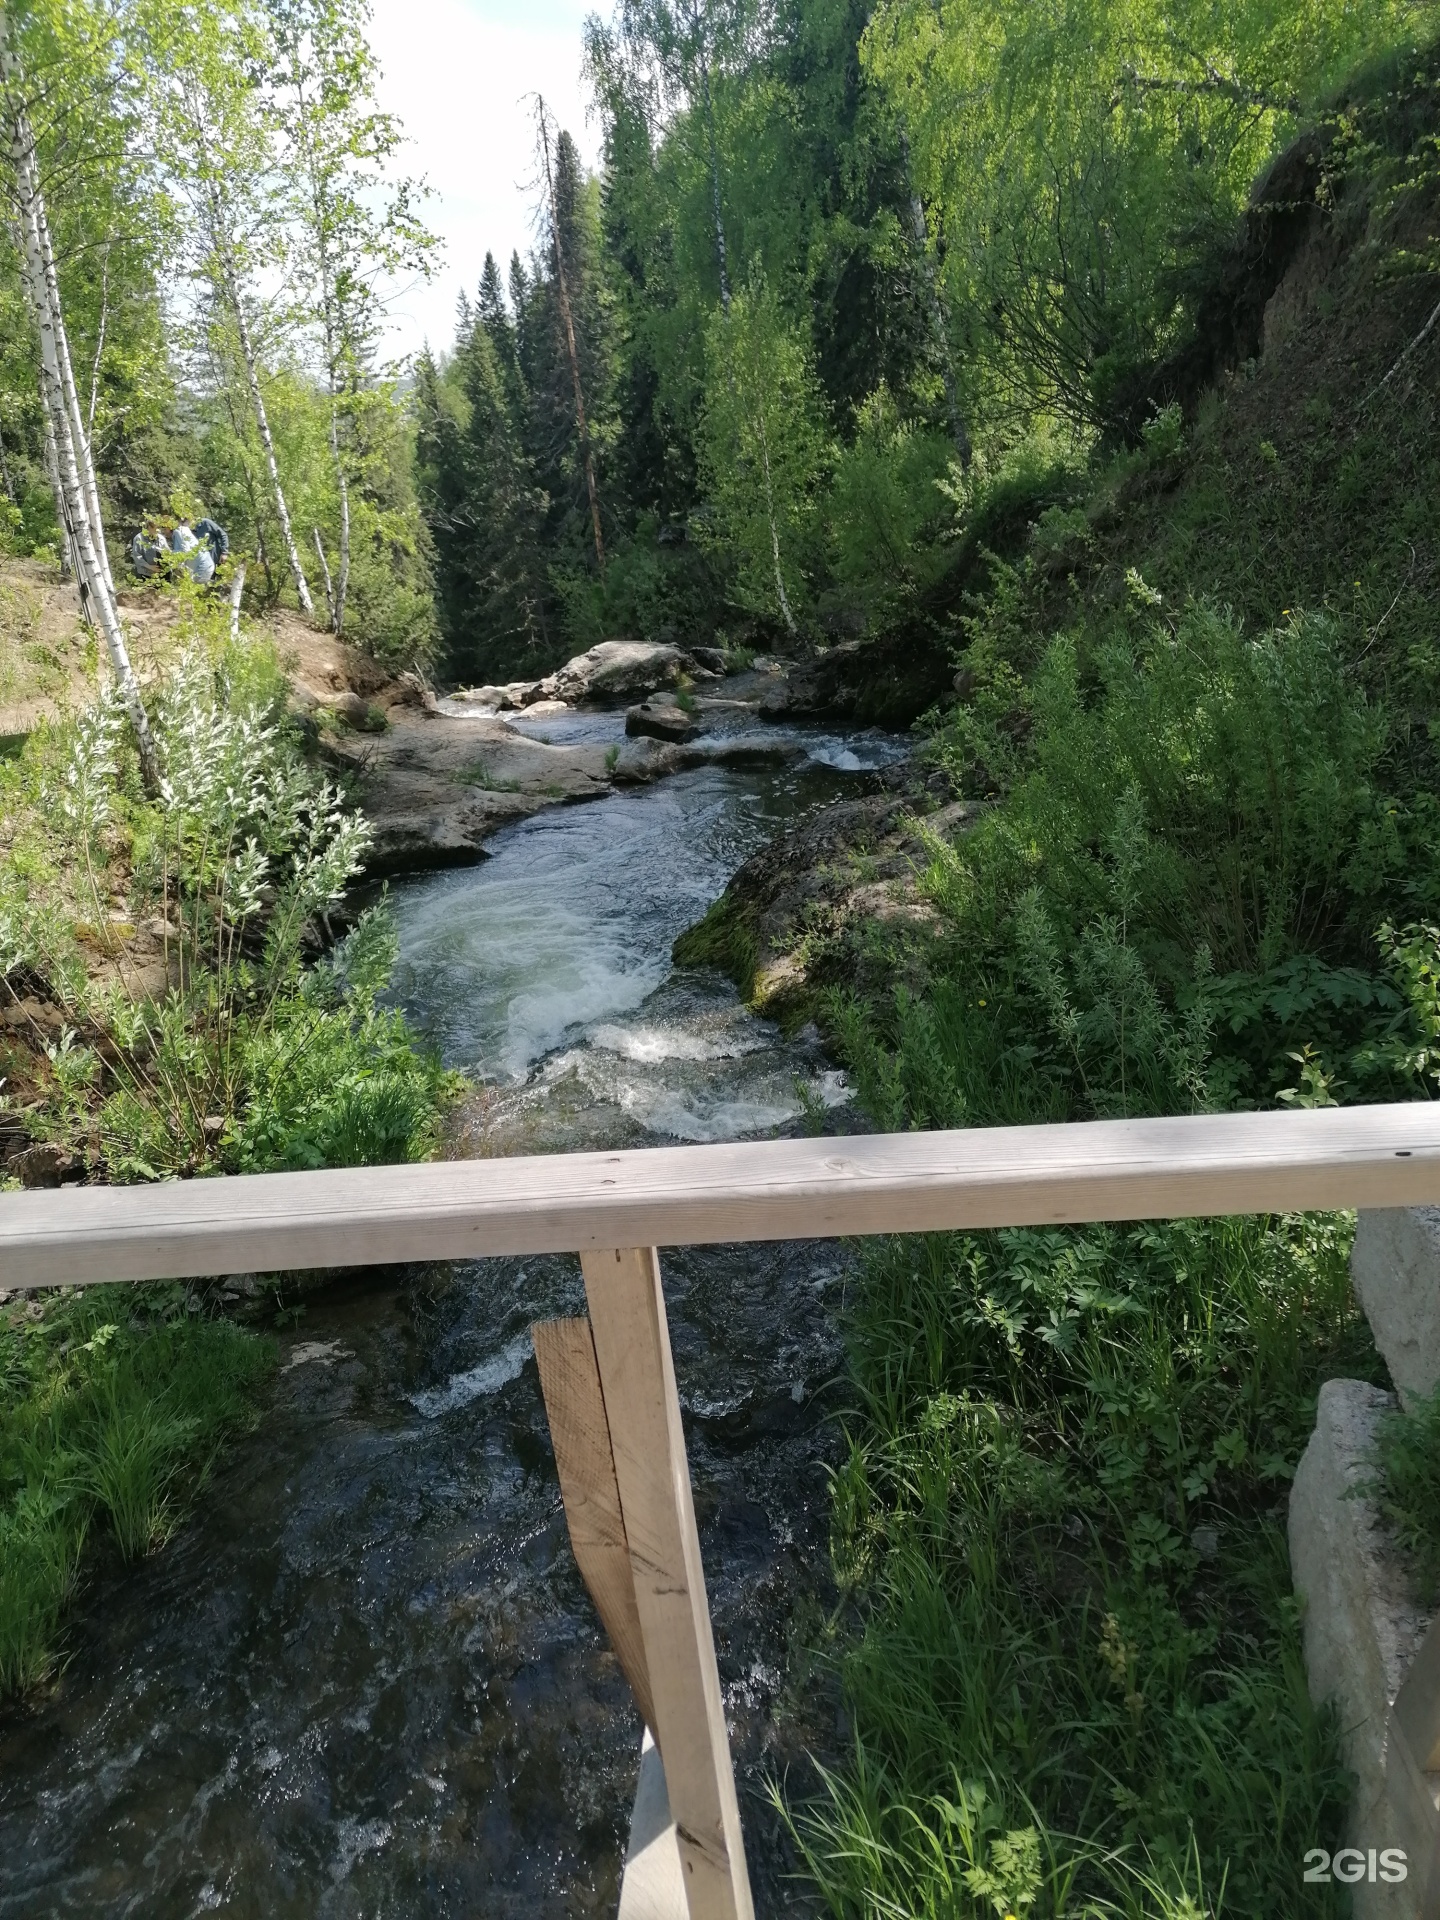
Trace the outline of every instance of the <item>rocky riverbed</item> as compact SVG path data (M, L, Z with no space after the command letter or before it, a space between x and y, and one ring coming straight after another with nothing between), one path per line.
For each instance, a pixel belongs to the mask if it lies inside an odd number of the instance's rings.
M344 775L374 829L368 869L377 875L464 864L478 858L497 829L554 805L586 801L705 765L750 766L804 758L807 750L790 726L776 724L787 678L778 663L764 661L730 675L674 646L607 641L543 680L466 690L439 699L408 677L367 689L352 662L338 653L321 686L297 674L294 705L316 725L321 751Z

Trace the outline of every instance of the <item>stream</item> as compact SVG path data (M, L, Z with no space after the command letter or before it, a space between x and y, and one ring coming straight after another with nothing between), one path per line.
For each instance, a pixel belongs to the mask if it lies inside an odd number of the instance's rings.
M533 1319L584 1310L577 1260L537 1258L361 1271L309 1298L300 1324L280 1335L280 1367L263 1425L225 1460L178 1537L139 1568L104 1567L88 1582L70 1634L70 1663L39 1707L0 1722L0 1920L16 1916L557 1916L613 1913L638 1761L640 1725L571 1559L527 1328ZM394 997L478 1087L464 1109L463 1151L490 1154L707 1141L799 1130L807 1107L845 1127L846 1086L810 1033L789 1040L745 1009L727 980L670 966L671 943L772 833L902 751L892 739L791 729L805 753L781 764L699 767L653 785L538 814L499 833L481 863L392 886L401 950ZM793 1756L774 1724L795 1597L824 1583L828 1388L840 1364L835 1318L847 1256L834 1242L677 1250L661 1257L704 1557L758 1913L781 1913L794 1899L765 1783ZM553 739L619 740L623 715L579 714L522 726Z

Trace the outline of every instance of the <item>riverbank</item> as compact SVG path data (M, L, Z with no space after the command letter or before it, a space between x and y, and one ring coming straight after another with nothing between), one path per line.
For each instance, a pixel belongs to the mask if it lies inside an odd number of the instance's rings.
M1435 395L1410 364L1433 297L1380 267L1400 233L1433 231L1435 183L1391 196L1389 183L1434 110L1433 59L1390 94L1357 92L1365 140L1337 164L1324 205L1304 203L1284 256L1259 256L1269 204L1260 193L1230 263L1256 312L1254 358L1227 372L1222 339L1198 393L1180 365L1156 371L1160 407L1131 452L1097 452L1060 508L1047 504L957 625L955 702L934 715L907 790L818 814L748 863L676 953L724 965L754 1003L821 1024L872 1123L886 1131L1435 1096L1432 1038L1439 1031L1434 743L1412 717L1434 706L1435 542L1400 530L1436 524ZM845 1606L814 1649L844 1686L854 1751L817 1800L791 1802L810 1873L835 1917L978 1912L1335 1915L1343 1895L1300 1879L1304 1849L1339 1844L1350 1790L1333 1710L1308 1690L1285 1538L1288 1490L1326 1378L1385 1379L1350 1285L1344 1215L935 1236L870 1249L846 1298L850 1454L833 1484L832 1549Z
M0 1851L12 1861L21 1911L93 1891L97 1875L159 1915L192 1912L207 1885L309 1910L328 1900L562 1916L611 1910L634 1786L640 1727L570 1556L527 1331L533 1317L575 1311L583 1295L573 1261L511 1260L353 1276L307 1294L303 1321L272 1332L277 1358L261 1427L220 1461L191 1524L125 1574L99 1555L66 1639L67 1666L27 1713L0 1723ZM395 879L390 900L399 953L390 994L472 1087L450 1111L449 1152L582 1149L850 1126L846 1086L811 1033L786 1037L748 1012L714 971L671 967L672 938L776 830L880 775L872 766L903 742L808 733L804 753L742 766L702 764L574 806L551 806L497 830L479 863ZM767 1793L775 1768L808 1778L806 1752L838 1760L846 1741L834 1684L812 1682L792 1663L797 1603L819 1618L829 1597L826 1469L837 1464L837 1305L850 1278L846 1249L818 1244L667 1253L667 1303L725 1698L761 1910L796 1909L795 1854ZM572 716L572 725L624 731L624 712Z

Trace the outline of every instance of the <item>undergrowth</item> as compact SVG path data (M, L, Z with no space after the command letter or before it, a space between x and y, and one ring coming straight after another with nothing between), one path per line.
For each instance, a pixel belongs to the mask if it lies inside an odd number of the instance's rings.
M50 1144L93 1178L142 1179L213 1171L397 1162L424 1156L453 1083L396 1012L381 1004L396 950L384 903L370 910L325 960L331 921L364 857L369 827L305 761L284 717L285 682L272 648L206 631L198 619L193 643L156 701L155 731L164 779L158 798L142 795L116 708L110 701L33 736L18 760L0 765L0 816L10 856L0 886L0 1001L14 1008L5 1111L35 1141Z
M1379 1505L1413 1562L1421 1597L1431 1606L1440 1595L1440 1396L1440 1391L1382 1420L1379 1432Z
M1169 409L1132 454L1105 456L1038 520L1022 561L998 558L961 619L956 704L929 716L923 754L932 780L975 803L949 838L914 823L927 852L914 881L923 912L841 930L815 978L837 982L821 1008L875 1124L890 1130L1435 1097L1440 1076L1440 807L1431 733L1436 486L1433 405L1416 371L1381 386L1434 298L1410 299L1400 269L1433 275L1434 187L1427 140L1386 139L1415 103L1399 83L1391 100L1357 108L1331 161L1336 246L1265 352L1187 420ZM1309 1701L1285 1542L1286 1495L1327 1376L1384 1377L1348 1284L1349 1219L1317 1216L1006 1232L894 1241L865 1256L847 1308L854 1402L833 1490L833 1560L843 1598L831 1646L853 1724L853 1752L808 1804L785 1803L808 1873L831 1913L846 1920L1340 1914L1347 1895L1301 1879L1305 1849L1337 1843L1350 1791L1335 1719ZM1440 1496L1440 1415L1432 1405L1391 1424L1384 1445L1389 1514L1433 1581ZM735 967L736 915L717 909L692 935L697 955ZM1433 61L1411 87L1433 134Z
M306 762L285 718L286 683L272 648L257 639L230 640L218 615L194 609L189 649L152 695L163 787L144 795L116 706L109 700L33 734L18 757L0 763L0 1013L0 1152L23 1170L40 1151L52 1175L118 1181L414 1160L429 1151L454 1080L383 998L395 957L395 936L383 904L362 915L343 939L333 923L366 849L367 825ZM93 1287L77 1298L51 1294L0 1312L0 1697L38 1685L60 1658L62 1621L89 1546L102 1540L129 1561L164 1543L226 1440L251 1422L270 1356L265 1340L204 1312L185 1288Z
M794 1822L805 1862L834 1914L877 1916L1309 1914L1337 1912L1326 1889L1300 1886L1302 1852L1341 1824L1349 1789L1332 1720L1309 1703L1283 1534L1288 1481L1311 1429L1321 1379L1376 1364L1347 1280L1348 1218L1307 1216L953 1236L888 1243L867 1255L849 1325L856 1405L848 1455L834 1478L832 1551L857 1626L837 1651L856 1737L854 1760Z
M75 1295L49 1296L0 1315L0 1697L34 1688L52 1671L60 1652L62 1624L88 1549L107 1549L128 1562L163 1543L183 1519L222 1445L256 1420L256 1395L272 1364L272 1347L262 1336L202 1313L185 1286L93 1286Z

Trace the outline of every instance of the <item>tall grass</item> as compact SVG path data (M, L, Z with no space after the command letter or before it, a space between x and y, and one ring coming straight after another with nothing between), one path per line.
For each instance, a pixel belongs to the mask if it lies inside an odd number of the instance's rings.
M1330 1215L895 1240L868 1255L848 1319L857 1399L848 1456L833 1478L835 1569L852 1602L852 1632L838 1653L855 1733L855 1759L793 1823L809 1870L835 1916L869 1916L1319 1914L1337 1911L1330 1891L1300 1884L1303 1850L1338 1830L1349 1789L1333 1724L1308 1699L1284 1542L1284 1499L1326 1372L1375 1366L1347 1281L1348 1222Z
M36 1686L56 1665L63 1613L75 1589L85 1547L109 1542L123 1560L135 1560L163 1543L183 1519L225 1441L255 1423L256 1394L272 1363L272 1347L264 1337L193 1310L197 1304L183 1287L99 1286L70 1297L51 1295L0 1314L0 1697Z

